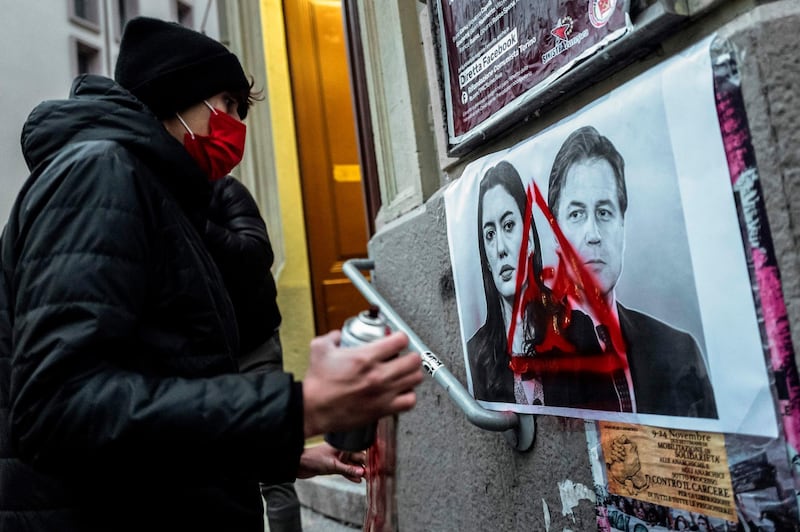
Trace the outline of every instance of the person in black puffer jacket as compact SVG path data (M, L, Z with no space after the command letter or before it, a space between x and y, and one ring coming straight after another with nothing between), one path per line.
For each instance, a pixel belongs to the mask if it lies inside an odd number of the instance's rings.
M239 329L241 352L237 358L240 372L283 370L283 356L279 333L281 317L277 302L277 289L271 272L274 256L266 225L256 202L245 185L231 175L212 183L212 194L209 206L205 237L208 248L221 273L234 307ZM265 501L270 532L300 532L302 528L299 501L293 483L262 484L261 491Z
M245 185L231 175L212 183L212 193L208 211L205 238L209 250L220 271L232 301L239 328L241 351L237 359L241 372L283 371L283 356L279 333L281 317L277 303L277 289L271 272L274 256L266 225L256 202ZM292 482L277 484L262 483L261 491L265 501L270 532L298 532L302 530L299 501ZM308 470L322 471L324 466L356 483L361 481L361 473L353 474L349 466L355 464L363 467L367 457L364 452L351 453L335 450L326 441L306 448L301 459Z
M407 345L407 336L398 333L359 349L338 348L337 331L313 340L309 368L302 383L281 371L239 374L235 358L241 353L238 322L225 283L203 240L212 178L225 176L240 158L250 88L237 58L214 40L175 24L140 17L127 24L121 43L115 81L90 74L76 77L68 100L45 102L32 111L22 131L22 148L31 173L17 197L0 242L0 531L263 531L259 483L282 483L300 476L337 471L304 457L303 440L331 430L345 430L414 406L414 387L422 380L419 355L390 358Z

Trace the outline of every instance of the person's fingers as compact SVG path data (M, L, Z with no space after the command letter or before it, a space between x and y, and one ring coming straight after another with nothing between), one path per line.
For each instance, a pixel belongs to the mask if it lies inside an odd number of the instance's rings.
M401 356L393 360L389 360L383 363L384 378L386 382L391 383L395 389L404 390L412 387L422 382L423 378L422 369L422 360L416 352Z
M364 451L353 452L343 451L339 451L339 460L345 463L363 467L366 463L366 452Z
M342 464L340 468L340 473L344 476L355 479L363 477L364 473L364 468L360 466Z
M412 409L416 404L416 394L412 391L407 391L409 392L402 393L396 396L389 404L389 411L385 413L385 415L407 411Z
M367 351L371 360L383 361L391 358L407 348L409 340L406 334L402 332L395 332L387 336L373 341L365 345L360 348Z
M332 330L327 333L313 338L310 344L312 352L315 351L325 351L339 346L341 336L341 332L338 330Z
M340 474L350 480L359 479L364 476L365 470L362 466L348 464L341 461L332 456L331 458L332 462L331 472L334 473Z
M424 377L421 369L418 371L411 373L392 379L388 381L391 385L391 391L394 393L410 391L420 384L423 381Z
M342 471L341 476L350 481L354 483L361 483L362 479L365 477L365 473L354 475L350 475L343 472Z
M422 374L421 356L417 353L409 353L383 363L383 370L386 372L385 377L387 381L393 382L406 376L419 374L420 378Z
M338 347L340 343L341 339L341 331L337 329L335 330L329 331L326 335L330 340L333 344L334 346Z

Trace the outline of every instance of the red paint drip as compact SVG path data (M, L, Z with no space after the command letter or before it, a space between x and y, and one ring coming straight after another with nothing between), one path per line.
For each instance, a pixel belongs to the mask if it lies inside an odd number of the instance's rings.
M518 261L516 287L512 318L507 337L507 348L510 358L509 367L517 374L529 372L571 372L578 371L611 372L628 367L625 346L618 321L613 311L606 303L596 280L591 272L586 269L579 255L565 237L548 207L537 185L534 181L527 189L527 202L523 225L524 235L528 234L532 224L534 203L541 209L554 233L559 245L557 269L543 268L540 281L551 281L552 296L557 301L564 301L567 307L564 317L560 323L552 323L543 331L536 331L536 334L544 334L544 338L537 344L537 352L543 354L560 351L567 355L575 352L575 347L562 335L570 323L573 302L584 303L608 330L614 350L606 355L587 357L581 355L552 357L512 357L512 348L517 322L521 320L528 305L542 295L533 270L533 261L528 259L528 248L530 244L527 238L523 238Z
M522 316L527 303L531 301L534 294L530 293L538 290L534 278L534 274L532 266L532 261L528 260L528 248L530 243L528 238L522 238L521 248L518 257L517 272L515 292L513 307L513 318L509 327L507 339L507 350L508 354L512 354L513 344L513 339L515 334L518 318ZM528 235L532 224L531 194L529 188L527 192L527 199L523 227L523 235ZM523 288L527 283L527 287L523 293Z
M561 272L564 276L562 280L556 279L554 286L564 286L566 294L555 293L556 298L564 295L573 296L576 300L581 301L581 295L585 296L589 307L602 324L607 326L614 347L617 353L625 353L625 347L618 321L614 313L604 300L600 289L593 275L584 266L579 255L566 238L549 209L537 185L533 183L537 204L544 214L555 235L561 250L559 264L566 264L574 275L570 277L569 272L565 267ZM627 367L627 359L621 358L622 367ZM570 286L569 279L575 279Z
M396 432L397 416L390 416L378 420L375 443L367 450L367 506L363 528L363 532L393 532L397 529L396 489L395 484L396 462Z

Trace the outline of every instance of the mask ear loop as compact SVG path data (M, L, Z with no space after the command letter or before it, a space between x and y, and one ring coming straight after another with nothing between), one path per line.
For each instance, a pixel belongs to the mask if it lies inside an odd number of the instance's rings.
M209 108L214 115L218 114L218 111L205 100L203 100L204 104Z
M180 114L176 113L176 116L183 126L191 136L192 139L196 139L194 134L187 124L180 115Z

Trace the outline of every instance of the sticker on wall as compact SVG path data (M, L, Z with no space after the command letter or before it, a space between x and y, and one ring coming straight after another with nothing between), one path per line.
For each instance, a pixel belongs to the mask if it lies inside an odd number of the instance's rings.
M796 530L798 511L790 466L782 439L673 430L602 422L586 422L587 444L597 500L597 529L604 532L629 532L697 530L709 531L762 530ZM661 471L660 478L647 477L651 464ZM733 514L728 514L728 501L733 504ZM719 450L724 436L724 456ZM727 471L722 468L727 455Z
M737 55L731 43L723 39L716 39L711 47L717 110L733 189L742 224L742 231L750 273L759 304L759 318L768 353L768 360L775 379L775 387L785 442L794 477L795 491L800 494L800 383L790 331L788 314L782 291L780 274L766 214L766 208L743 100Z

